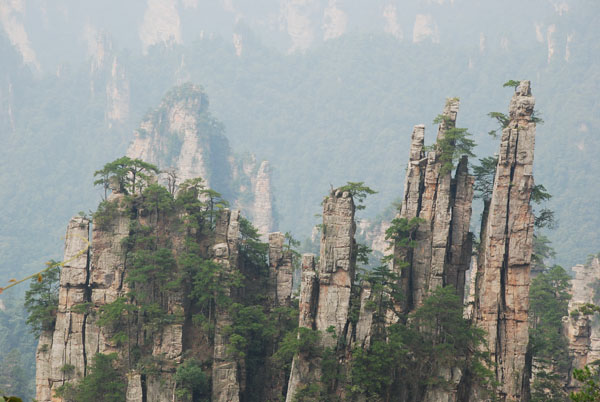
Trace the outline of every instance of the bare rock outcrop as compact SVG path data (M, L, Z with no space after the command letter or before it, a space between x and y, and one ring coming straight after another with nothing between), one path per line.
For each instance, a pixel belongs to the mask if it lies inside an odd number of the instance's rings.
M335 189L323 200L323 218L320 253L317 269L313 255L303 255L301 285L299 306L300 314L299 323L300 327L318 331L319 347L330 348L337 353L340 370L347 370L347 360L346 345L340 344L338 340L342 339L351 344L350 336L352 328L349 318L356 263L356 243L354 237L356 226L354 219L355 206L350 192ZM321 384L321 357L301 353L294 358L288 386L287 401L291 402L299 390L313 384ZM343 398L344 388L341 384L329 384L339 396Z
M474 178L468 174L468 162L466 156L460 160L454 178L442 159L442 149L438 147L426 154L424 150L424 125L416 125L413 130L402 206L399 217L409 220L415 218L423 219L415 233L416 244L413 250L394 250L395 259L405 260L409 264L401 269L395 265L394 269L401 277L401 282L406 298L404 310L411 311L420 305L429 292L440 286L453 285L461 297L464 291L465 272L468 268L471 249L471 234L469 230ZM438 145L444 138L447 131L455 128L459 102L456 97L447 101L438 130L437 139Z
M498 399L505 401L523 401L527 394L529 373L526 364L528 336L529 286L534 223L534 218L530 204L530 198L533 185L533 161L536 123L532 117L535 101L532 95L529 81L521 81L510 103L509 110L509 123L502 131L500 149L496 173L478 267L476 286L477 291L473 319L478 326L486 331L487 341L497 380L500 384Z
M323 332L322 338L324 346L334 347L336 343L335 337L345 338L346 334L351 292L355 270L355 251L356 245L354 238L356 227L354 220L355 207L350 193L338 190L334 190L323 202L323 223L319 263L319 295L315 321L316 329ZM335 332L326 332L332 325Z
M285 249L285 236L282 232L269 233L269 266L270 270L269 274L270 280L270 284L269 288L270 296L274 306L289 306L291 302L293 279L293 257L292 252L289 248Z
M53 395L57 388L68 382L73 382L84 376L86 372L88 354L86 348L86 313L71 309L77 305L87 301L88 287L89 252L88 245L90 221L82 217L73 217L69 223L66 234L64 258L65 264L62 270L59 294L59 302L54 331L46 331L41 334L36 355L36 399L41 402L48 402L54 400Z
M318 281L314 254L304 254L302 257L302 266L299 307L299 327L307 329L314 330L316 325L315 322L318 292ZM286 397L286 402L292 402L297 391L302 388L319 381L321 372L318 360L302 352L294 357L289 378Z
M239 401L240 391L238 364L233 355L227 350L228 342L225 330L232 322L228 309L224 306L217 306L216 313L216 318L212 372L212 401L219 402L234 402ZM217 237L217 243L213 248L215 262L221 265L226 273L237 269L239 246L239 211L225 211L219 218L216 229ZM230 296L232 289L226 289L226 296Z

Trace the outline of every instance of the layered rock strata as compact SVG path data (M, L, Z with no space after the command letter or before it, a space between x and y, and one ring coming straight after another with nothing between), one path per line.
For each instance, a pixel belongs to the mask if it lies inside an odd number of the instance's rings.
M509 123L502 131L500 150L494 183L478 266L476 285L477 292L474 308L474 322L486 332L487 342L494 367L496 379L500 383L498 398L504 401L519 401L527 399L529 374L526 365L526 357L528 341L528 324L530 268L533 238L534 218L530 204L530 197L534 182L532 173L536 124L532 117L535 101L532 95L529 81L522 81L516 90L509 107Z
M456 289L458 294L462 296L464 291L465 272L469 267L469 259L471 252L471 239L472 235L469 231L474 178L468 174L468 160L464 156L460 161L453 179L451 171L445 167L442 158L442 150L438 147L426 154L424 150L424 125L416 125L412 133L408 167L405 182L404 197L399 217L409 220L416 218L422 219L415 233L416 246L412 250L394 249L395 261L400 260L409 264L401 268L394 262L394 269L401 277L402 288L406 297L404 309L410 311L419 306L430 291L440 286L453 285ZM448 99L442 115L443 119L439 126L437 137L438 144L443 140L447 131L455 128L459 104L458 98Z

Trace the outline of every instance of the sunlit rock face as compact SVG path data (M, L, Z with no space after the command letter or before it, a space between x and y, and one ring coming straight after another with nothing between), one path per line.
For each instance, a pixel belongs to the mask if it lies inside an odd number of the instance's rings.
M534 182L532 173L536 125L532 117L535 101L532 95L529 81L522 81L516 89L509 106L509 122L502 132L497 169L485 228L482 237L476 287L477 293L473 318L477 325L486 331L487 341L493 363L497 364L496 379L500 384L499 399L509 401L519 401L526 396L529 375L526 363L526 355L529 338L528 329L530 269L533 240L534 218L530 204L530 197Z

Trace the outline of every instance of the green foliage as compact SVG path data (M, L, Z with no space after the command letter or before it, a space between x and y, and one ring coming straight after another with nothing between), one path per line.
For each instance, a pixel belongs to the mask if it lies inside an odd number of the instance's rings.
M141 206L146 213L153 213L158 219L162 213L163 216L173 211L175 206L173 196L166 188L158 184L151 184L143 190Z
M349 192L353 199L355 203L355 207L357 210L361 210L365 209L365 205L363 203L367 196L372 195L378 193L372 189L364 184L364 182L347 182L347 184L339 188L340 191L345 192Z
M369 398L392 400L398 392L407 392L418 398L428 385L445 385L445 380L438 375L446 367L459 367L474 382L485 386L490 385L493 374L487 368L490 364L487 353L483 352L484 345L484 332L463 318L463 309L462 302L452 287L435 289L419 308L404 319L387 326L379 326L383 332L375 332L369 349L356 348L352 350L353 362L349 392L356 394L365 394ZM382 272L378 277L389 278L387 272Z
M268 266L267 259L268 257L268 244L261 241L260 236L257 229L253 226L251 222L240 215L239 225L240 235L240 254L245 263L259 271L267 272Z
M109 326L113 328L118 327L124 317L125 316L137 310L136 306L129 303L125 297L119 297L113 302L103 305L99 309L99 317L96 323L99 327Z
M0 394L2 393L23 396L23 397L31 395L29 391L30 385L28 384L29 380L27 376L21 361L19 350L13 349L7 352L0 361Z
M378 396L384 398L384 400L390 400L391 396L391 387L394 381L399 379L395 376L409 363L407 354L409 353L403 340L403 335L398 324L389 327L387 340L374 340L370 347L366 349L359 347L354 348L352 352L353 361L351 375L352 380L350 388L351 394L360 395L365 395L369 398Z
M25 307L28 313L27 324L29 324L34 335L38 338L42 331L53 329L55 324L58 305L59 277L60 273L59 267L55 266L47 271L41 281L36 277L31 280L29 289L25 295ZM47 263L48 266L55 264L55 261L52 260Z
M406 262L403 259L408 251L415 247L415 237L416 231L419 225L425 221L421 218L416 217L409 219L396 217L390 222L390 226L385 233L385 237L391 244L398 251L400 255L388 255L381 260L384 264L389 262L393 259L395 259L393 263L400 267L406 266Z
M102 169L94 172L94 177L100 177L94 183L94 185L101 185L104 190L106 200L108 191L113 185L118 192L126 194L134 194L148 185L151 177L159 173L158 168L154 165L143 161L139 159L134 159L124 156L106 164Z
M466 128L459 128L455 127L455 123L447 116L440 114L433 121L434 124L440 124L445 130L444 135L440 138L438 138L434 148L438 154L439 160L443 163L439 174L444 175L449 173L455 168L455 163L463 156L475 157L472 151L476 144L473 140L469 138L471 135Z
M57 390L56 395L63 398L67 401L88 402L125 402L126 381L123 375L114 367L118 356L115 353L106 355L98 353L93 358L92 364L88 369L88 373L77 385L66 384L67 386L61 387Z
M532 351L536 358L550 362L559 363L559 369L564 369L569 362L568 358L567 341L561 331L562 325L562 317L568 315L568 304L571 297L570 292L570 277L562 267L556 265L533 278L530 287L530 318L532 325L530 333Z
M531 198L530 196L531 201L537 204L550 200L553 196L551 194L547 192L546 188L541 184L537 184L539 185L534 185L531 192Z
M593 369L586 365L583 369L575 369L573 372L573 377L582 384L581 390L576 392L571 392L569 396L573 402L596 402L600 400L600 376L597 368Z
M118 200L111 201L107 200L102 200L98 206L97 210L93 214L94 223L96 224L98 228L104 230L108 230L112 222L118 217L119 213L119 204Z
M64 364L60 369L60 370L63 374L68 376L69 375L73 374L75 370L75 366L71 364Z
M480 165L473 166L473 174L475 178L474 186L475 198L480 198L484 200L490 200L492 195L494 182L498 161L498 157L486 157L482 159L479 159Z
M311 359L320 356L321 350L319 346L320 336L320 332L304 327L300 327L291 332L286 333L280 344L278 349L274 355L274 358L284 370L289 368L294 357L299 354L303 355L307 359Z
M509 80L503 84L503 87L511 87L515 89L520 85L520 81L516 80Z
M534 256L537 251L536 264L537 269L542 271L533 278L531 282L529 295L530 303L530 311L529 350L535 360L554 368L554 373L539 369L531 386L531 398L533 402L552 401L564 401L567 396L563 389L561 374L568 371L570 364L568 341L562 332L562 318L568 314L568 304L571 297L570 292L570 277L562 267L556 265L548 268L544 264L544 259L552 254L552 250L542 238L534 249Z
M204 373L203 365L200 361L193 359L188 359L178 366L176 371L175 378L177 386L175 393L177 397L185 401L204 402L209 402L211 397L209 380L208 376Z

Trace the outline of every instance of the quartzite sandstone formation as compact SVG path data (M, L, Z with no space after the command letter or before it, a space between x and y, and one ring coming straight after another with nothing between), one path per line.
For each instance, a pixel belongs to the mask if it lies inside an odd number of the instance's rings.
M351 195L347 192L335 190L323 201L323 222L319 263L319 294L315 320L316 329L325 333L329 327L334 326L336 337L345 338L348 328L348 316L351 292L355 271L355 251L356 245L354 238L356 227L354 220L355 207ZM332 347L337 343L332 333L323 336L324 346Z
M240 389L238 367L237 361L228 350L227 338L225 334L226 327L232 324L231 318L227 307L217 305L212 370L212 401L219 402L239 402ZM214 255L214 261L222 266L226 273L238 269L239 239L239 211L225 211L218 219L216 227L216 243L213 247ZM231 296L231 289L225 289L226 296Z
M444 171L440 148L426 154L423 149L425 126L418 125L413 128L402 208L399 217L408 219L417 218L423 219L416 231L416 244L413 250L395 250L395 256L410 263L407 267L394 269L401 275L402 287L406 297L405 310L411 311L420 305L429 292L440 286L453 285L461 296L464 290L465 272L468 268L471 251L471 234L469 230L474 178L468 174L468 162L465 156L460 161L453 179L451 171ZM459 103L457 98L447 100L443 113L444 118L439 127L437 137L438 142L443 139L447 131L455 127Z
M186 84L173 89L167 94L158 108L146 116L135 133L134 139L128 148L127 155L132 158L137 158L156 165L161 169L173 169L178 184L188 179L203 177L205 185L218 191L252 220L266 242L266 235L275 227L269 163L263 160L258 166L253 156L239 160L232 154L227 138L223 134L223 125L210 115L208 98L201 88L190 84Z
M535 101L532 95L529 81L522 81L516 90L509 107L509 124L503 129L496 173L482 246L476 284L477 292L474 309L474 320L485 332L497 380L500 384L499 400L520 401L527 398L529 373L525 363L528 341L528 321L530 270L534 223L534 218L530 204L530 197L534 182L532 173L536 124L532 117Z
M291 302L293 279L293 258L292 251L285 246L285 235L279 232L269 234L269 260L270 270L269 274L270 278L270 297L273 302L274 306L289 306Z
M338 359L342 370L347 369L344 364L348 356L338 343L338 339L345 339L350 345L352 329L349 319L352 287L355 273L356 245L354 238L356 227L354 220L355 206L350 192L333 189L323 202L323 220L318 275L314 266L314 257L310 255L303 256L300 302L300 327L318 330L320 334L320 346L331 348L338 351ZM299 389L320 381L320 357L300 355L294 359L288 387L287 401L291 402ZM340 395L344 392L342 385L334 385Z
M586 365L600 359L600 325L597 319L592 316L575 313L563 318L563 329L569 343L568 347L571 360L571 369L568 373L572 373L572 369L581 369ZM575 312L581 307L589 303L597 303L598 297L599 296L596 292L600 278L600 258L593 258L588 264L582 265L576 265L572 269L575 275L571 282L572 286L571 292L573 297L569 302L568 312ZM569 390L574 390L578 388L580 384L570 376L567 386Z

